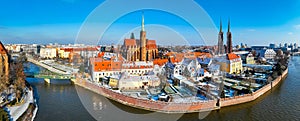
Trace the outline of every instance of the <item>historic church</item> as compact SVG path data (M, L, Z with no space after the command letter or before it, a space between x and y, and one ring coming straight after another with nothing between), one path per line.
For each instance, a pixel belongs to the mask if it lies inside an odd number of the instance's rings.
M150 40L146 39L146 33L144 25L144 15L142 15L142 21L140 35L140 39L135 39L133 32L130 39L125 39L122 47L123 55L127 60L128 61L151 61L158 57L158 52L157 45L155 40Z
M224 42L222 27L222 21L220 21L220 30L218 36L218 44L217 51L217 55L221 55L227 53L231 53L233 52L232 39L232 35L230 31L230 19L228 22L227 40L226 45L223 44Z

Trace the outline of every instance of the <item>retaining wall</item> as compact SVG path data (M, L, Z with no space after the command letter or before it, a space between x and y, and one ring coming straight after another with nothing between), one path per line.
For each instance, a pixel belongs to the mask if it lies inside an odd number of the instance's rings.
M161 112L166 113L179 113L198 112L212 110L216 108L215 106L217 101L213 100L200 102L191 102L183 103L169 102L155 101L143 99L141 99L125 95L105 88L94 84L90 82L76 78L78 79L72 81L76 84L106 97L126 105L131 106L137 108L153 111Z
M282 80L286 77L288 73L288 69L286 69L281 76L279 76L269 84L256 91L251 94L247 94L242 96L236 96L233 98L222 98L220 104L221 102L221 107L232 106L230 105L235 105L243 103L252 101L256 99L267 92L272 88L274 87Z
M72 80L75 84L102 95L125 105L131 106L137 108L153 111L161 112L166 113L186 113L197 112L213 110L228 106L235 105L243 103L252 101L264 94L279 83L287 74L288 73L288 69L286 69L281 76L278 77L271 83L265 86L251 94L247 94L242 96L237 96L233 98L222 98L220 101L220 107L216 107L217 100L213 100L200 102L190 102L184 103L168 102L156 101L141 99L125 95L118 92L115 92L109 89L107 89L80 78L72 79Z

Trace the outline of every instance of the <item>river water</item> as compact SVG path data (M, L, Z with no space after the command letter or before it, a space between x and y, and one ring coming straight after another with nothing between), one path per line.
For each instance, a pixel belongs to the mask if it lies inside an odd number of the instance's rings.
M165 114L146 111L133 108L120 104L111 100L109 100L102 96L80 87L72 84L67 80L50 80L54 83L50 85L45 83L42 79L27 78L28 82L35 88L35 95L38 101L39 109L35 120L40 121L55 121L59 120L70 121L92 121L96 120L105 121L170 121L178 120L180 121L219 120L241 120L245 121L262 120L270 121L285 120L300 120L300 94L298 93L300 88L300 57L292 57L289 66L289 73L286 79L277 86L253 102L222 108L221 110L204 113L180 114ZM30 68L36 71L41 69L31 64Z

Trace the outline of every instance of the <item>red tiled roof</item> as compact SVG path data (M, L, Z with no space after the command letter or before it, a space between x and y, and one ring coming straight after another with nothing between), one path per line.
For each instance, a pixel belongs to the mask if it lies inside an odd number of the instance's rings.
M60 50L63 50L67 52L78 51L97 51L99 50L95 47L87 47L85 48L60 48Z
M147 49L157 49L156 42L156 40L148 40L146 44Z
M233 53L229 53L228 55L227 53L227 58L230 60L236 59L241 57Z
M124 41L124 45L127 46L135 46L136 44L136 40L134 39L125 39Z
M0 54L7 54L7 50L6 49L2 43L1 41L0 44Z
M147 43L147 45L154 44L152 45L156 45L156 40L148 40Z

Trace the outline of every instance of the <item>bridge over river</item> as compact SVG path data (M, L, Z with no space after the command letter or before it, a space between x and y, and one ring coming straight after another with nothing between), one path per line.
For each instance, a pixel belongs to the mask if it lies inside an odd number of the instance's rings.
M51 79L69 79L73 79L76 77L73 74L79 71L77 69L67 68L66 70L66 66L62 65L58 65L57 63L53 64L54 62L52 61L53 63L50 63L46 61L38 61L29 56L27 56L27 61L40 67L44 68L43 70L36 72L25 71L26 76L29 77L40 78L44 78L45 81L49 83ZM26 64L25 67L26 69Z

